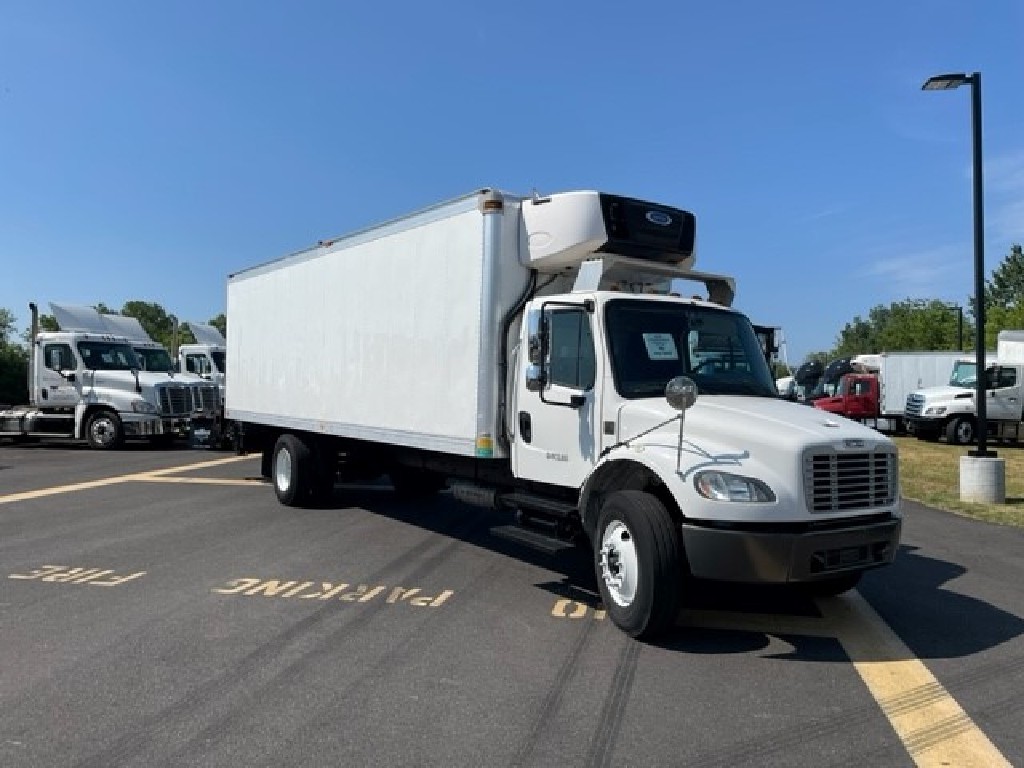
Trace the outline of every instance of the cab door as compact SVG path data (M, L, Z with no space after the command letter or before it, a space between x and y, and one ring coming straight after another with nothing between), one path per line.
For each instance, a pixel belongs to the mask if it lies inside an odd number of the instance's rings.
M592 311L586 305L553 301L542 304L543 320L541 325L543 382L533 391L523 384L529 360L527 355L522 355L517 391L513 466L516 477L566 487L579 488L598 459L597 426L600 422L596 392L597 371Z
M1017 375L1017 368L1009 366L1000 366L986 372L987 378L987 394L986 415L988 419L1004 421L1021 421L1021 387Z
M80 400L79 389L80 385L77 360L70 344L62 342L48 342L39 344L36 366L36 377L37 390L35 394L36 405L40 407L74 407Z

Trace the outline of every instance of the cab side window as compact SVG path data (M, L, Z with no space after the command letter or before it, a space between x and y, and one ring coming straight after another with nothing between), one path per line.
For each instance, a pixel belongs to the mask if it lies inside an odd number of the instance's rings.
M77 364L73 352L70 345L62 343L50 343L43 346L43 359L47 368L58 371L65 370L76 370Z
M1004 367L999 369L998 376L998 380L996 386L1000 388L1012 387L1016 385L1016 369Z
M585 312L573 310L556 310L551 313L550 377L551 383L579 390L587 390L593 387L595 381L596 363L594 346L589 317Z

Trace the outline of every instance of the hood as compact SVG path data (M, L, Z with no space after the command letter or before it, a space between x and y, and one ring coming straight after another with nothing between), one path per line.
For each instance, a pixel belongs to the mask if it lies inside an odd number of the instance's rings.
M944 402L959 399L974 399L974 389L969 389L947 385L943 385L916 390L910 395L923 397L926 402Z
M685 414L684 439L696 448L717 452L721 449L748 451L752 454L766 450L800 452L809 445L850 445L845 441L862 441L865 448L892 443L886 436L857 422L814 408L780 399L717 395L703 395ZM645 400L626 403L620 407L618 440L626 440L678 414L665 401ZM669 445L674 448L678 439L679 421L674 421L638 440L649 445Z

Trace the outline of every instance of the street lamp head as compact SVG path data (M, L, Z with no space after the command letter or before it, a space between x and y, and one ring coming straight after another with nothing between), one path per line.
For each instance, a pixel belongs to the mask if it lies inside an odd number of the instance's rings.
M972 82L972 76L964 73L951 73L931 77L922 85L922 90L950 90Z

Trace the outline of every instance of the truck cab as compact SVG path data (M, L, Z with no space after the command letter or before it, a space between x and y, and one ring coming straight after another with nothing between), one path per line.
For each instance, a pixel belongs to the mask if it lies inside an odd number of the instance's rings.
M836 394L831 397L824 397L814 401L814 406L819 409L855 420L876 418L879 414L880 391L878 375L869 373L848 373L841 376Z
M178 350L177 362L178 370L192 374L213 382L218 388L222 401L225 393L226 375L226 339L215 326L189 321L188 326L196 340L195 343L181 345Z
M905 409L905 417L909 430L921 440L938 440L943 435L950 444L961 445L975 443L977 427L977 369L975 357L971 356L955 361L948 385L917 390L908 396ZM991 361L983 371L986 400L986 420L989 434L998 439L1019 440L1021 435L1022 409L1022 382L1024 378L1024 331L999 331L996 354L986 353L985 359Z

